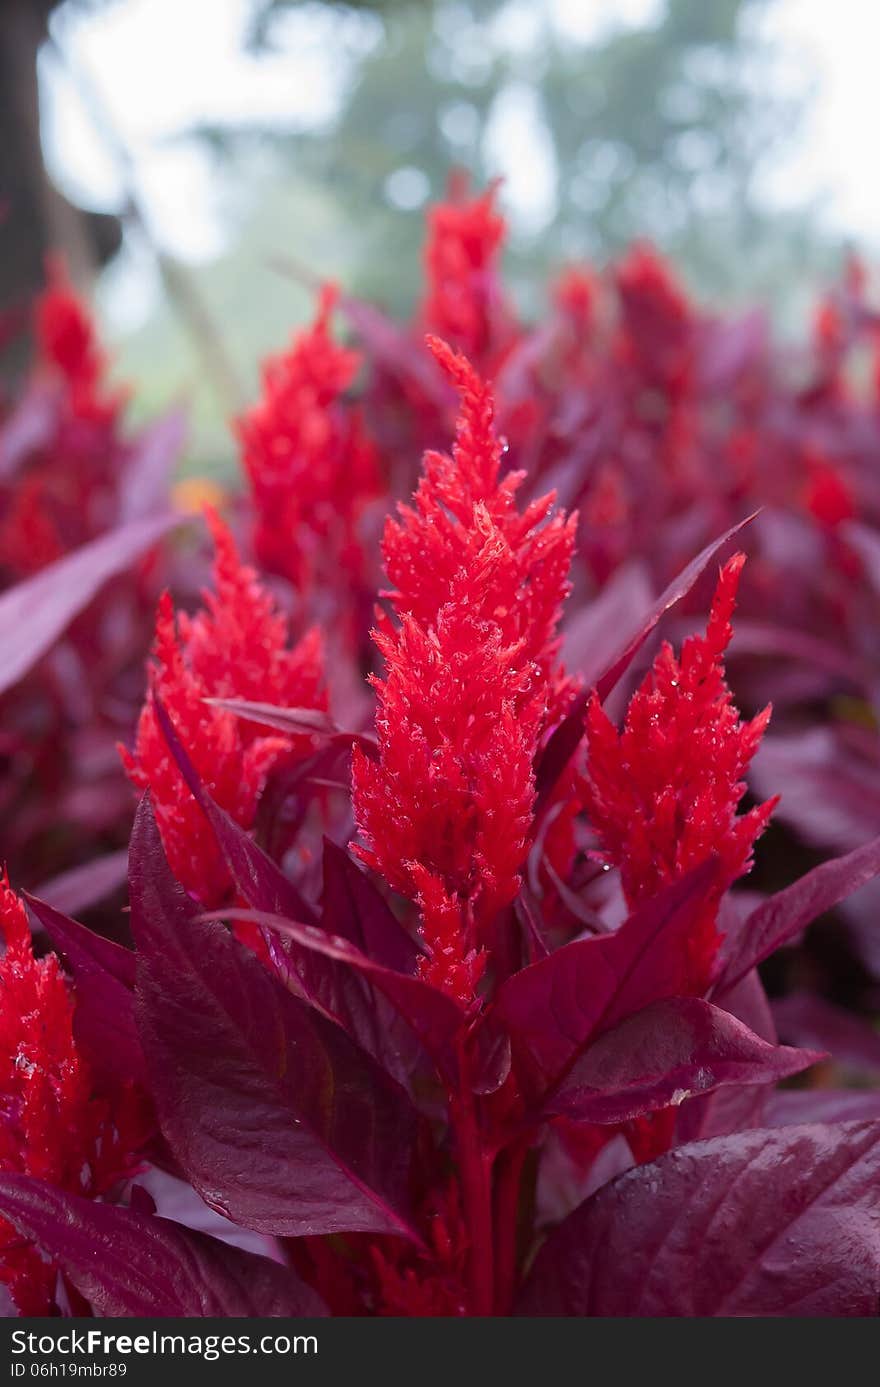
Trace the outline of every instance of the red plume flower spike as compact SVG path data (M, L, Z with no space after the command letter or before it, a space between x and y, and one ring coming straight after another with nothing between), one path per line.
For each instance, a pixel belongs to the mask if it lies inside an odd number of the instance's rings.
M515 896L529 843L534 797L533 758L558 683L556 625L564 597L575 521L549 515L552 496L519 511L514 499L520 476L499 477L503 446L495 433L493 395L466 359L432 338L431 349L459 390L462 402L452 457L430 452L413 502L387 523L383 551L399 627L384 619L374 638L387 663L385 680L377 679L379 758L374 762L356 749L353 764L354 808L364 843L358 854L396 889L418 903L430 956L423 975L465 1000L471 999L485 961L481 949L489 922Z
M35 331L39 360L44 370L56 372L64 382L70 394L73 411L77 417L109 422L114 418L123 400L123 394L104 395L104 380L107 369L107 362L92 319L85 306L73 289L62 261L51 256L47 264L47 286L36 302Z
M360 368L360 354L334 341L329 324L339 292L334 285L323 287L314 324L295 338L289 350L265 361L262 373L262 398L237 422L245 469L250 485L256 518L255 547L262 565L302 588L319 575L338 582L340 568L351 577L361 578L365 562L357 530L365 505L378 491L377 454L357 412L343 408L342 397Z
M0 1171L27 1174L77 1194L99 1195L134 1169L134 1153L142 1139L137 1106L128 1104L128 1091L114 1104L93 1096L90 1073L73 1036L74 1003L55 954L34 958L26 910L4 875L0 875L0 934L7 945L0 966ZM0 1219L0 1279L23 1315L47 1315L53 1309L56 1270L32 1245L22 1240L10 1225Z
M630 702L622 731L617 731L594 696L587 715L588 763L586 798L588 813L606 861L619 867L627 903L632 907L654 896L662 887L715 853L723 864L719 894L751 869L753 845L765 828L776 802L772 799L741 816L736 813L746 789L744 777L770 718L769 706L747 723L741 721L725 678L723 656L732 635L731 621L744 555L738 553L721 571L705 635L687 638L677 659L670 645L663 646L651 670ZM683 979L684 989L701 994L709 983L720 940L716 923L717 909L712 905L692 941Z
M215 515L208 516L215 543L214 590L203 593L204 608L191 617L175 613L170 595L164 594L159 606L150 690L160 698L207 788L216 800L242 827L251 828L265 780L279 757L304 752L312 746L309 738L265 734L263 729L205 701L210 698L237 698L326 711L320 640L315 630L290 649L288 622L250 568L241 563L230 532ZM139 789L150 789L166 852L174 871L186 888L206 905L219 905L228 894L229 880L213 832L190 793L167 746L150 697L140 715L134 752L122 752L128 776Z
M428 234L425 249L425 269L428 287L422 311L423 321L429 330L448 340L472 359L482 361L492 347L499 314L499 288L497 282L497 260L506 235L506 223L495 207L497 184L478 197L467 197L465 188L453 187L447 201L433 206L428 213Z

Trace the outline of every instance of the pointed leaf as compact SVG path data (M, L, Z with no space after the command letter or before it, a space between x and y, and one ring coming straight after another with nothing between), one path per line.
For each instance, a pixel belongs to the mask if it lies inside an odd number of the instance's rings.
M25 893L27 904L46 931L54 949L66 960L76 986L75 1032L97 1072L117 1081L142 1080L144 1076L144 1061L134 1017L135 960L132 952L94 933L44 901Z
M624 624L624 634L617 639L613 653L595 661L593 683L600 700L604 701L622 677L640 648L666 612L689 592L715 554L755 516L751 515L731 528L703 549L666 588L649 612L628 628ZM536 775L536 785L540 804L545 801L577 748L584 734L584 716L592 691L589 687L576 699L569 712L550 737L539 759Z
M689 934L717 877L717 864L710 860L671 886L628 918L615 933L572 942L507 979L499 990L493 1018L486 1024L501 1024L510 1034L516 1067L526 1094L534 1105L543 1109L597 1036L650 1004L680 992L681 960Z
M198 908L170 874L147 796L139 807L132 838L130 876L132 927L137 945L137 1018L162 1130L179 1164L209 1205L247 1227L282 1236L348 1231L390 1232L413 1236L409 1220L409 1179L417 1116L406 1094L343 1030L284 988L221 924L198 919Z
M875 1082L880 1074L880 1034L867 1018L845 1010L812 993L800 990L773 1002L773 1015L781 1037L790 1043L820 1047L829 1051L835 1063L866 1072Z
M686 1145L649 1164L625 1173L583 1203L554 1231L537 1256L517 1309L522 1315L615 1316L875 1316L880 1295L880 1121L825 1126L820 1124L749 1132Z
M121 850L95 858L84 864L64 872L41 884L34 892L38 897L68 915L75 915L94 906L125 885L127 876L127 851Z
M375 751L375 740L371 734L344 731L325 713L319 710L307 708L286 708L275 705L238 699L206 697L205 702L231 713L243 719L295 736L309 735L333 743L344 745L357 743L369 751Z
M286 985L335 1020L395 1078L408 1088L424 1057L409 1027L402 1027L381 996L377 999L360 974L340 965L336 958L299 944L294 936L272 930L264 936L279 977ZM255 911L312 926L318 917L293 883L234 820L213 800L187 755L160 700L154 699L155 711L167 743L190 790L210 822L238 892ZM340 921L353 931L361 928L360 914L353 918L352 907L363 905L366 925L373 937L392 948L395 959L415 958L416 950L374 887L348 862L362 885L351 880L352 900L343 893Z
M579 676L586 687L592 688L605 671L608 651L619 648L620 632L637 629L650 607L653 594L646 567L641 561L631 561L616 571L597 595L568 620L563 629L563 647L562 656L566 669Z
M383 897L369 878L355 863L347 852L324 837L322 923L326 932L342 936L371 958L391 969L408 974L414 972L418 958L425 950L400 924Z
M168 1220L88 1200L24 1176L0 1173L0 1212L22 1236L41 1248L100 1315L115 1317L258 1317L323 1316L327 1311L317 1294L303 1284L289 1268Z
M715 990L719 998L748 972L762 962L780 946L797 935L818 917L833 908L856 890L880 874L880 836L846 855L820 864L788 887L769 898L748 916L740 931L728 940L724 968Z
M144 429L135 441L120 481L119 497L120 519L124 522L140 519L167 509L171 482L185 442L187 419L185 409L176 408Z
M228 869L238 890L255 909L293 916L310 924L316 920L316 913L294 884L277 865L215 801L203 783L179 737L161 700L154 695L152 701L158 723L171 753L189 790L211 825Z
M46 652L74 618L87 606L98 591L111 577L127 569L173 526L180 523L180 518L167 516L135 522L112 531L70 553L0 595L0 693L14 685Z
M731 1015L700 999L678 997L654 1003L614 1027L589 1046L552 1095L546 1112L588 1122L608 1124L626 1121L722 1087L773 1083L799 1072L821 1059L823 1054L768 1044Z
M343 937L329 934L323 929L302 925L294 921L262 912L232 908L205 915L204 919L225 919L246 921L278 932L304 949L336 962L369 982L407 1023L448 1081L455 1086L458 1072L455 1044L467 1019L467 1013L455 999L417 977L399 973L376 962Z

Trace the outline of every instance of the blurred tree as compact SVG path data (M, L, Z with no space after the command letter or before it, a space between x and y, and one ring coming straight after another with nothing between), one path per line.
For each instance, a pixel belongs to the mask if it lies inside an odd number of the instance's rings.
M611 253L638 236L651 236L683 266L698 289L724 295L773 291L778 301L795 269L826 259L829 249L806 209L787 217L764 205L759 174L796 123L798 102L773 94L772 57L759 36L759 22L771 0L659 0L652 17L637 25L616 24L581 41L555 21L552 0L387 0L348 8L375 10L377 35L336 122L325 130L286 141L298 173L331 182L359 233L361 288L399 308L411 296L425 199L440 194L451 164L467 167L481 184L499 172L509 172L511 195L533 174L542 191L541 208L514 218L513 263L528 284L531 270L548 261ZM303 0L257 0L250 38L255 45L270 46L283 35L283 14L303 7ZM533 131L527 144L511 149L525 121ZM540 157L541 167L522 167Z
M0 312L12 328L24 314L34 292L43 281L45 255L49 249L62 250L74 277L81 284L116 251L121 241L121 228L116 218L74 207L56 188L45 171L40 137L37 68L38 53L48 34L48 19L60 0L4 0L0 12ZM0 368L3 374L16 373L23 367L27 354L27 336L13 331L4 345L0 336Z

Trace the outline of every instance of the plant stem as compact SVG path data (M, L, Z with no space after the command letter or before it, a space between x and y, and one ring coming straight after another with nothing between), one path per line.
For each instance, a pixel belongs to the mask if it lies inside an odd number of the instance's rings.
M518 1225L522 1170L528 1150L528 1142L520 1142L501 1153L498 1160L498 1173L495 1192L495 1228L496 1244L495 1267L495 1312L500 1315L509 1314L516 1284L518 1239Z
M456 1136L464 1213L470 1234L469 1278L472 1314L476 1316L491 1316L494 1306L494 1240L492 1198L492 1157L484 1148L475 1106L475 1098L470 1086L465 1046L461 1044L459 1051L461 1078L458 1094L450 1099L450 1112Z

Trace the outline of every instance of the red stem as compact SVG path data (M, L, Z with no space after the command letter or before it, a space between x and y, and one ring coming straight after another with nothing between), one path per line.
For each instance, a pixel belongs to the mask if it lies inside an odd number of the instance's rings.
M471 1315L488 1316L494 1312L494 1240L492 1198L492 1157L484 1147L475 1106L475 1098L470 1086L465 1045L459 1047L461 1079L458 1093L450 1097L450 1115L456 1136L464 1213L470 1234L469 1276L471 1300Z
M496 1278L495 1303L496 1313L503 1316L509 1314L516 1286L518 1245L518 1226L522 1171L529 1147L527 1142L521 1142L501 1153L495 1193L495 1220L496 1242L495 1274Z

